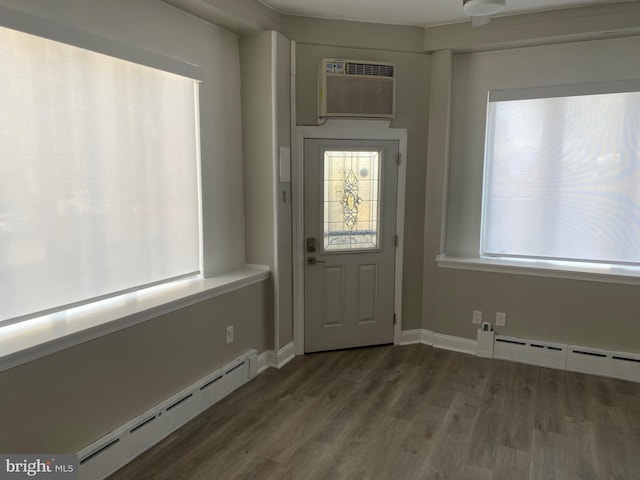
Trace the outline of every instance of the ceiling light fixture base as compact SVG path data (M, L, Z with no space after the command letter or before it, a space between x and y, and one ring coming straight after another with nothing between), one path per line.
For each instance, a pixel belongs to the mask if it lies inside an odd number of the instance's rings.
M506 0L463 0L463 9L466 14L473 17L494 15L505 9L506 5Z

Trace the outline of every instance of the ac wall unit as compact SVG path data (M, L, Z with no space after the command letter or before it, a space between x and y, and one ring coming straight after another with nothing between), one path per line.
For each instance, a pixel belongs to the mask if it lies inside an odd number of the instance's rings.
M395 114L395 65L390 63L372 62L338 59L322 59L320 67L319 90L319 117L364 117L393 118Z

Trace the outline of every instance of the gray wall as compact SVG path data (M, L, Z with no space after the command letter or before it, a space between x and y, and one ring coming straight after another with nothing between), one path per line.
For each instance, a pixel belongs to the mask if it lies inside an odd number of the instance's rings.
M290 147L290 42L279 33L270 31L241 37L240 41L243 142L244 186L246 230L246 262L269 265L273 273L270 282L275 296L273 313L276 317L275 333L272 346L276 351L291 342L293 338L292 311L291 199L291 183L279 181L279 147Z
M306 17L283 15L281 19L281 31L286 37L299 43L340 47L348 47L382 51L423 53L424 29L419 27L401 26L396 25L323 19Z
M447 213L446 250L447 255L477 256L479 244L486 104L488 90L640 78L640 37L513 49L455 56ZM434 314L425 318L425 328L446 334L475 338L475 326L471 324L472 309L485 311L485 320L494 321L496 311L507 312L507 327L497 329L500 333L639 353L640 323L637 318L640 301L640 287L594 282L453 270L435 269ZM444 184L433 183L442 195Z
M427 328L439 333L475 339L477 326L471 324L472 310L484 311L484 320L495 323L495 312L507 312L506 327L496 327L497 332L509 335L626 352L639 353L640 323L637 318L640 307L640 294L638 286L516 275L445 269L439 269L436 284L436 304L433 320Z
M245 352L253 348L261 352L267 349L272 332L266 313L270 305L268 284L265 281L174 312L19 366L0 373L0 453L30 453L47 452L74 453ZM225 327L234 323L235 342L225 344Z
M247 262L268 265L273 269L275 265L275 216L274 207L276 194L274 184L274 134L275 128L272 107L273 88L272 75L272 54L271 31L258 34L240 37L242 111L243 137L244 190L246 233L245 245Z
M396 118L390 122L393 128L406 128L408 132L407 173L403 279L403 330L420 328L422 315L422 278L424 212L427 138L428 99L431 55L412 52L421 48L422 37L416 34L416 28L300 18L284 16L283 21L283 32L296 42L296 108L298 125L317 125L318 70L320 59L327 57L388 62L395 63L397 73ZM349 48L351 44L372 46L375 48ZM405 49L409 51L395 51L384 49L383 44L388 48Z
M436 306L437 266L434 260L436 256L442 253L446 216L446 202L444 196L444 186L448 184L448 164L446 160L449 154L450 144L449 128L451 117L452 77L454 56L448 49L432 53L430 92L428 146L428 159L425 186L424 253L423 274L423 328L433 329L431 324Z
M163 316L0 373L0 452L75 452L154 405L251 348L261 352L269 348L273 332L269 316L272 306L266 281ZM237 36L182 12L157 0L110 0L60 0L49 2L37 0L0 0L0 4L29 12L199 65L203 71L203 81L200 88L201 142L205 262L205 269L209 274L232 269L244 263L244 233L239 50ZM235 324L235 343L225 345L225 326Z

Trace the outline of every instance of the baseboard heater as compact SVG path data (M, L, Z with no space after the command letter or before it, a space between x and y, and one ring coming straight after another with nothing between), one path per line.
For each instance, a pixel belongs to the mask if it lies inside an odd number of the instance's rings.
M500 335L496 335L494 343L494 358L513 361L552 368L565 369L566 365L566 360L567 346L562 344L538 341Z
M257 375L257 352L253 349L219 369L113 431L77 453L80 465L78 477L82 480L95 480L104 479L150 448L171 433L236 389L246 383Z
M583 373L593 374L631 381L640 382L640 355L551 342L526 339L501 335L495 335L493 358Z

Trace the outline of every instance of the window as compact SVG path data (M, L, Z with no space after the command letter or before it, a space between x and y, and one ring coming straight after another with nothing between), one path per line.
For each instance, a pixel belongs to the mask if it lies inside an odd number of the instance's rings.
M61 43L0 26L0 226L0 325L200 272L200 213L197 132L197 82L192 78ZM111 42L118 50L139 52Z
M638 82L618 82L582 86L491 92L489 98L485 160L485 171L481 247L481 256L545 259L559 261L602 263L638 266L640 261L640 94Z
M324 151L323 202L324 224L324 251L335 251L373 249L378 248L379 226L379 198L380 180L379 173L381 156L379 151Z

